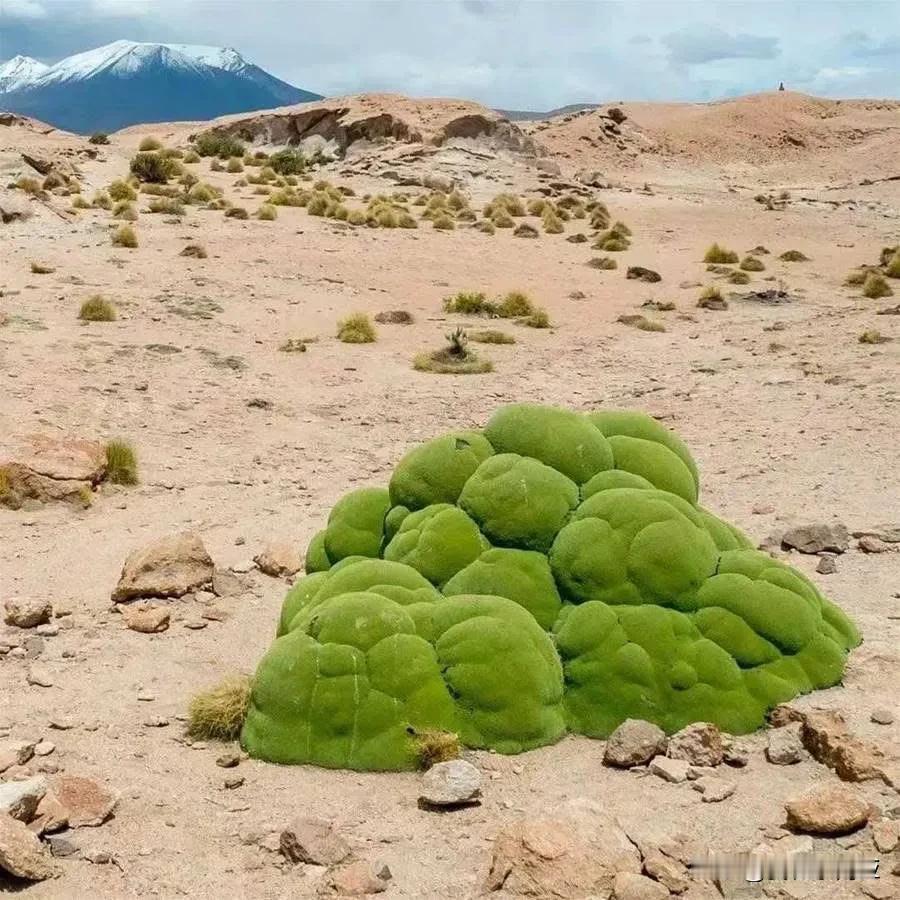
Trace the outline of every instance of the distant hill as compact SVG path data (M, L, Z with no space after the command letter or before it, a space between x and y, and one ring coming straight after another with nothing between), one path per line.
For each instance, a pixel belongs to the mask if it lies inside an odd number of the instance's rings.
M70 56L49 67L28 57L18 56L0 66L0 109L31 116L72 132L114 131L131 124L186 120L205 120L226 114L252 111L322 99L320 95L290 85L243 59L235 49L194 45L143 43L121 40L95 49Z
M548 119L559 116L581 112L587 110L592 110L598 108L599 104L580 103L582 104L571 104L544 112L515 110L496 110L501 114L511 121L524 121Z

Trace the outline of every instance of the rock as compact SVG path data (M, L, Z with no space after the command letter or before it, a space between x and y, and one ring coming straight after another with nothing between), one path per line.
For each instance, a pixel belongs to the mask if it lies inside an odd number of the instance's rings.
M52 794L48 793L41 798L33 818L29 823L29 828L39 836L51 832L60 831L67 827L69 823L67 811Z
M30 500L37 503L64 502L83 505L84 491L90 490L104 478L106 473L105 447L99 442L74 439L60 439L44 435L29 435L7 460L0 459L8 483L4 496L11 496L19 502Z
M900 820L887 819L883 819L872 823L872 835L873 841L877 850L882 853L891 853L895 851L900 843Z
M100 826L112 814L118 799L115 794L90 778L65 775L59 775L52 780L49 791L65 812L71 828Z
M900 895L900 883L892 879L879 878L879 880L866 880L860 883L860 888L861 892L874 900L896 900Z
M464 760L455 759L449 761L437 763L423 774L421 783L420 804L429 807L454 807L479 803L482 774L474 765Z
M874 554L888 552L894 549L890 544L875 536L866 535L858 540L858 547L863 553Z
M248 586L244 579L230 571L225 569L216 568L213 573L212 586L213 593L219 597L228 597L237 596L244 593L248 590Z
M674 893L682 893L690 886L690 878L687 868L678 860L673 858L658 850L654 849L644 854L643 865L643 872Z
M608 180L604 174L598 170L580 169L574 174L574 180L586 186L591 187L603 188L609 186Z
M0 774L13 766L26 764L34 755L36 744L32 741L13 741L0 744Z
M297 573L303 566L303 554L295 543L284 541L271 542L260 554L254 557L254 561L262 573L275 577L289 576Z
M47 792L47 780L42 776L35 776L25 780L15 781L8 781L0 783L0 818L8 816L26 823L33 818L40 802Z
M279 848L282 855L291 862L328 866L336 865L346 859L350 853L350 846L334 830L333 826L325 821L308 818L304 818L297 821L280 833Z
M724 756L722 737L718 727L711 723L698 722L687 726L674 734L668 739L667 756L672 759L684 760L694 765L709 766L716 766L722 763Z
M834 574L837 570L836 558L832 555L822 555L816 567L816 572L820 574Z
M560 166L555 160L548 158L539 158L536 162L536 167L539 171L547 173L554 176L558 176L562 175Z
M849 534L847 528L841 523L828 524L824 523L797 526L789 529L782 535L782 549L795 549L803 553L815 554L825 551L836 553L844 553L849 547Z
M877 724L886 725L891 725L894 721L894 715L891 710L884 708L878 708L873 710L870 716L870 721Z
M666 734L659 726L643 720L627 719L613 731L608 740L605 750L604 763L611 766L627 768L648 763L654 756L665 753L667 741Z
M58 835L49 835L45 838L45 842L49 848L53 857L69 857L74 856L79 853L79 849L75 843L69 839Z
M47 624L42 624L37 626L35 630L38 635L42 637L53 637L58 635L60 630L59 626L54 623L49 623Z
M149 603L145 601L139 601L134 603L125 605L121 609L123 621L128 629L147 634L159 633L168 629L170 622L170 612L166 607Z
M371 864L363 860L359 860L342 866L337 867L328 872L323 884L323 891L341 896L362 896L384 892L388 886L388 879L381 877Z
M693 782L692 787L701 793L703 802L719 802L724 800L731 796L736 790L736 783L732 781L714 776L703 776Z
M484 883L485 893L503 891L503 896L514 897L525 896L563 898L608 897L617 873L623 871L639 874L640 870L640 854L622 830L604 822L579 820L520 821L506 826L495 837L492 850L490 868Z
M900 524L885 524L881 525L877 525L870 529L862 531L852 531L853 537L858 538L869 536L875 537L884 542L889 543L900 543ZM899 312L894 314L900 314Z
M21 628L32 628L49 622L52 615L52 606L51 601L31 598L14 598L4 603L5 615L4 620L6 624Z
M769 730L766 756L769 762L776 765L788 765L800 762L803 756L803 745L801 737L802 723L794 722L779 728Z
M454 180L448 176L435 173L427 173L422 180L423 186L433 191L439 191L445 193L449 193L453 191L455 184Z
M626 273L626 278L632 280L638 280L645 283L657 283L662 280L661 276L655 271L641 266L629 266Z
M23 823L7 816L0 816L0 869L15 877L29 881L40 881L54 876L56 871L48 852L44 849L39 840Z
M815 760L833 769L843 781L861 781L884 777L883 765L885 756L878 748L857 738L848 732L844 720L839 714L831 712L812 712L805 715L801 731L803 745Z
M690 764L686 760L672 759L666 756L658 756L650 762L649 771L653 774L667 781L674 783L679 783L684 782L687 778L688 769Z
M625 872L620 872L615 877L613 888L613 900L668 900L670 895L668 889L661 884L643 875Z
M869 805L852 790L842 785L828 785L815 789L803 797L788 801L785 805L788 826L797 831L813 834L828 835L837 835L849 833L862 827L867 823L869 816Z
M112 599L117 602L150 597L180 597L191 591L205 586L211 583L214 571L213 562L199 536L192 532L183 532L162 537L132 552L125 561L119 582L112 595Z
M724 749L723 756L723 760L726 765L737 768L741 768L746 767L749 762L750 756L750 749L746 743L738 740L730 740Z
M241 787L245 782L245 778L242 776L231 776L224 779L223 785L225 789L235 789Z
M38 667L31 667L26 674L26 679L28 684L41 687L52 687L54 683L53 678L50 673L43 669Z
M228 751L220 755L216 760L216 765L223 768L232 768L239 765L241 758L240 753L235 751Z

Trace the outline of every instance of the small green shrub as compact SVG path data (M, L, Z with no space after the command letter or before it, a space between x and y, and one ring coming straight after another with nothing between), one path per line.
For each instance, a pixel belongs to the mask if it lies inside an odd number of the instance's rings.
M140 152L158 151L163 149L163 145L160 140L153 136L147 136L141 140L138 148Z
M809 257L808 257L800 251L795 249L787 250L779 256L779 259L786 262L800 262L809 261Z
M487 300L485 294L479 292L460 292L453 296L446 298L443 302L444 312L473 315L482 314L494 314L496 310L496 305Z
M88 139L89 143L96 145L108 145L110 142L107 134L103 132L95 132Z
M137 193L132 186L122 179L116 179L107 187L107 193L113 201L132 201L137 199Z
M723 309L727 308L727 303L718 287L714 285L710 285L703 289L696 305L701 308L714 309Z
M337 336L340 341L346 343L368 343L376 341L376 332L367 314L361 312L352 314L338 323Z
M272 221L277 219L277 210L275 206L268 204L262 204L257 211L257 218L266 221Z
M534 315L537 311L530 297L522 291L510 291L500 301L495 310L496 315L505 318L516 318Z
M893 291L883 275L870 270L864 282L862 292L864 296L870 299L877 299L893 295Z
M482 360L467 347L468 339L466 332L459 327L447 335L448 346L439 350L428 353L419 354L414 358L413 367L419 371L425 371L440 374L476 374L492 371L494 365L486 360Z
M520 323L528 327L539 329L546 329L551 327L551 323L547 311L542 308L536 308L531 314L520 320Z
M717 243L713 243L705 252L703 260L705 263L722 264L736 264L739 260L738 254L721 246Z
M240 675L227 678L211 689L197 694L190 701L189 709L188 734L192 737L207 740L231 741L238 738L249 706L251 689L251 681L247 676Z
M746 272L759 272L765 270L765 266L762 261L751 255L747 255L740 261L740 269Z
M201 158L199 154L193 150L188 150L184 155L183 162L187 164L194 164L199 163Z
M83 302L79 311L78 318L83 321L98 322L107 322L114 321L117 317L115 306L109 301L98 294L91 297Z
M138 483L138 466L136 453L132 445L126 441L117 439L109 442L105 447L106 463L106 477L112 484L133 485Z
M888 342L891 339L881 334L881 332L875 329L869 329L860 334L858 341L860 343L874 345Z
M155 184L166 184L177 172L177 163L169 157L164 156L157 152L140 152L132 158L130 165L130 172L141 182Z
M138 244L138 240L135 230L129 225L121 225L113 232L111 240L114 246L132 249L137 248Z

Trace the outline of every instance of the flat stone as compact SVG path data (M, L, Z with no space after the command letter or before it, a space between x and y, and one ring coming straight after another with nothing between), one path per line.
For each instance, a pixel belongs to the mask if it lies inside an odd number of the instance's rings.
M141 633L150 634L163 632L168 629L170 622L170 611L164 606L151 604L144 601L140 601L131 604L123 605L121 610L123 620L128 629Z
M620 872L615 877L613 887L613 900L668 900L670 894L668 889L658 882L640 874L625 872Z
M52 605L49 600L32 598L13 598L4 603L5 614L4 619L5 623L12 626L22 628L32 628L49 622L52 616Z
M10 741L0 744L0 773L4 772L13 766L26 764L31 759L34 754L36 745L34 741Z
M44 757L48 756L54 752L56 748L56 745L50 741L43 740L34 745L34 754L39 757Z
M480 771L473 765L465 760L456 759L435 764L423 774L421 784L420 803L427 807L453 807L474 804L480 802L482 776Z
M65 858L75 856L79 854L79 849L75 842L68 838L57 835L49 835L45 838L45 842L49 848L52 856Z
M328 872L324 882L324 890L340 896L364 896L384 892L388 886L388 881L380 876L374 867L368 862L364 860L359 860L337 867Z
M810 834L833 835L845 834L859 829L867 823L869 816L869 806L856 792L842 785L828 785L815 789L802 797L788 801L785 805L788 826L794 830Z
M688 772L690 765L686 760L675 759L665 756L657 756L649 763L649 771L653 774L663 779L672 783L680 783L686 781Z
M33 818L29 823L29 828L39 836L51 832L59 831L67 828L69 823L68 812L51 793L47 793L41 799Z
M724 758L722 735L718 727L711 723L697 722L687 726L671 736L668 741L667 756L673 759L684 760L694 765L709 766L719 766Z
M118 800L117 795L92 779L67 775L58 775L51 781L50 791L66 813L71 828L100 826L112 813Z
M240 763L241 757L239 752L233 751L228 751L220 755L216 760L216 765L223 768L231 768L235 767Z
M859 539L858 544L858 548L863 552L869 554L878 554L888 552L894 549L892 545L884 541L877 537L866 535Z
M687 868L679 861L658 850L652 850L643 854L643 872L667 888L670 892L683 893L690 885L690 878Z
M815 571L820 574L834 574L837 570L837 565L835 557L831 555L820 557Z
M807 554L815 554L825 551L836 553L844 553L849 547L849 533L846 527L840 523L817 523L798 526L788 529L782 536L782 548L787 549L794 549Z
M280 852L289 862L329 866L337 865L349 856L350 848L346 841L336 833L331 823L319 819L303 818L293 823L281 832L279 839Z
M720 802L731 796L735 791L737 786L735 782L722 778L714 776L703 776L693 782L692 787L701 793L703 802Z
M872 833L873 841L877 850L882 853L891 853L895 851L900 843L900 820L887 819L883 819L872 823Z
M665 753L667 741L666 734L659 726L643 720L627 719L614 730L607 741L604 756L604 763L611 766L626 768L647 764L654 756Z
M884 708L878 708L873 710L870 716L870 721L877 724L886 725L891 725L894 721L894 714L891 710Z
M54 682L53 677L46 670L36 667L32 667L27 671L26 678L28 684L47 688L53 686Z
M42 845L38 837L21 822L3 814L0 818L0 869L17 878L29 881L41 881L56 875L56 870L48 852Z
M254 558L257 567L265 574L275 577L289 576L298 573L303 566L303 555L296 542L286 541L275 541L268 544L265 549Z

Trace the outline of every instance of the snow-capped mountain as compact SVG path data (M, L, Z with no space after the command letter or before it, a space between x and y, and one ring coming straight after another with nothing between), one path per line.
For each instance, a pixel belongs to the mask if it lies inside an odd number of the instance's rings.
M49 67L28 57L17 57L0 66L0 108L31 116L74 132L113 131L131 124L161 121L202 120L229 113L242 112L320 99L320 95L294 87L246 61L235 49L195 45L144 43L121 40L98 48L69 56Z
M27 56L17 55L0 66L0 92L15 90L19 87L32 81L45 72L49 67L37 60Z

